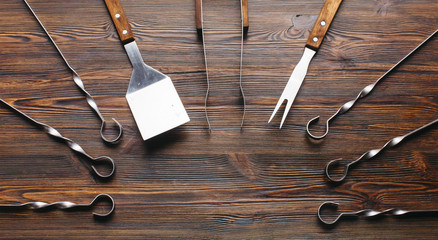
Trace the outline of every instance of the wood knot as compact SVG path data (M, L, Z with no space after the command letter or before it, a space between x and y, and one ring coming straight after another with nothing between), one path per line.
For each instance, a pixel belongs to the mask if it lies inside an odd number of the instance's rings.
M379 204L374 200L373 199L369 199L363 203L363 209L374 209L378 208Z
M379 0L376 5L378 7L377 12L378 15L386 16L388 13L390 9L396 2L397 1L391 0Z
M291 38L300 38L302 37L307 38L316 20L317 16L315 15L294 15L291 20L292 25L288 30L288 36Z
M249 159L248 155L244 154L239 154L233 153L235 154L230 154L229 153L228 158L233 166L244 176L252 180L255 180L256 178L254 171L252 169L252 163Z
M297 14L299 15L294 15L291 20L293 27L298 30L307 29L309 29L310 30L313 26L316 20L317 16L318 15L305 15Z

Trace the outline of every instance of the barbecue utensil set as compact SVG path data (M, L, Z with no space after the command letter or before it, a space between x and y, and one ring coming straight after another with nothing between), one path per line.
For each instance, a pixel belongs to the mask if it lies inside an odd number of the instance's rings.
M105 0L106 6L130 61L133 69L126 96L127 101L143 140L146 140L186 123L190 121L187 113L172 81L169 77L144 63L129 23L119 0ZM282 127L307 73L308 67L313 57L319 49L326 34L342 1L343 0L326 0L306 43L303 55L293 71L267 123L271 122L282 104L286 101L286 105L279 128ZM77 143L63 136L53 127L35 120L0 98L3 104L26 119L49 135L62 141L73 151L85 157L89 161L92 173L103 179L110 178L115 173L115 163L110 157L102 156L96 158L92 157ZM86 91L82 80L74 69L70 65L49 33L26 0L23 0L50 40L71 72L75 83L86 97L87 103L98 116L101 121L100 135L104 142L113 144L118 143L123 133L122 125L114 118L112 118L119 130L118 136L111 140L104 136L106 122L100 111L94 98ZM90 204L78 204L70 202L57 202L53 203L37 202L31 202L15 205L0 205L0 209L20 208L36 210L53 207L65 210L83 208L92 208L97 202L104 201L110 202L110 210L105 213L92 213L96 217L108 217L114 210L115 204L113 198L107 194L98 194ZM382 148L368 151L360 157L346 165L343 175L336 179L330 174L330 170L339 163L339 158L326 164L325 173L329 181L338 183L343 181L346 177L349 169L361 161L371 159L386 149L396 146L409 136L424 130L438 123L437 119L425 125L404 135L396 137L387 142ZM372 84L365 87L354 100L349 101L339 108L337 112L326 121L326 129L324 135L316 136L309 131L310 126L318 121L319 116L312 119L306 124L306 130L309 136L314 139L322 139L328 134L330 122L336 117L349 111L359 99L366 97L379 82L437 33L437 29L427 38ZM322 210L326 208L335 208L339 205L334 202L325 202L319 207L317 215L320 221L327 225L331 225L346 217L373 217L385 214L399 216L422 213L438 213L436 210L426 211L409 211L398 209L389 209L381 212L368 209L355 212L347 212L341 213L332 221L325 220L322 216ZM206 119L210 130L211 126L208 118L207 103L210 88L207 55L205 45L204 24L202 0L195 0L196 28L202 39L206 72L207 88L204 107ZM243 127L245 115L245 97L242 85L243 40L249 26L248 4L247 0L240 0L241 6L241 21L242 31L240 49L240 65L239 82L244 104L241 127ZM101 164L109 166L109 173L98 172L96 166Z

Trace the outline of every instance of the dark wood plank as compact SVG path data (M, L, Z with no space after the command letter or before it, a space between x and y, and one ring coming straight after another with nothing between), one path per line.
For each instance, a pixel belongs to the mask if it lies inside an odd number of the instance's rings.
M318 206L325 200L340 202L339 211L355 211L367 208L379 210L396 207L408 210L438 210L437 126L432 128L354 168L344 183L336 186L328 183L322 171L329 160L341 158L344 164L357 158L366 151L380 147L393 137L405 134L437 118L438 114L438 42L436 36L379 84L376 89L349 112L333 121L329 135L317 143L306 136L305 127L308 120L320 114L323 122L344 103L354 98L361 89L375 80L438 27L438 4L433 0L406 1L386 0L364 1L343 1L321 46L311 63L304 83L282 129L278 129L280 118L276 118L268 126L267 121L293 69L300 59L307 39L323 5L324 0L288 1L248 0L250 28L244 44L243 81L247 107L244 129L239 129L243 108L239 85L239 72L241 23L240 0L204 1L204 27L211 86L208 110L213 130L208 132L204 109L204 98L207 87L202 43L196 34L195 1L183 0L142 1L122 0L122 4L146 63L171 77L191 118L188 124L146 142L142 141L124 97L132 69L105 5L104 1L29 1L71 64L81 76L88 91L94 96L105 118L115 117L125 126L125 134L118 146L104 145L99 135L100 122L76 87L66 66L22 1L14 0L0 3L0 97L36 119L55 127L64 135L76 141L93 156L110 155L117 163L116 175L111 181L103 182L92 178L85 159L0 105L0 204L22 203L29 201L69 201L86 204L100 192L112 194L118 207L110 221L100 222L93 219L90 211L68 212L53 210L41 212L25 211L0 211L0 239L274 239L369 239L390 238L435 239L438 234L438 217L398 218L388 217L371 221L359 220L345 221L331 229L322 227L315 216ZM323 131L322 122L315 127L316 132ZM108 127L108 134L116 134Z

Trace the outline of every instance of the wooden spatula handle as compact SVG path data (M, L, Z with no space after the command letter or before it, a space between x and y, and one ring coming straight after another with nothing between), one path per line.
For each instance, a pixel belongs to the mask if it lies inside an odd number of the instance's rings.
M326 0L322 9L311 32L307 41L306 46L314 50L318 50L331 24L342 1L343 0Z
M249 22L248 5L248 0L240 0L242 1L242 5L241 8L242 6L243 23L244 28L247 29L249 28Z
M116 28L121 41L124 44L134 41L134 36L131 29L128 21L121 4L119 0L105 0L105 3L110 14L113 22Z

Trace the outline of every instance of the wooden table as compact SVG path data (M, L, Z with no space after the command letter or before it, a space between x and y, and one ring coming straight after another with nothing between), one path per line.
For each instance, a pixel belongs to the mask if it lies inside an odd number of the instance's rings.
M207 86L202 43L196 35L194 0L165 0L155 1L121 0L146 63L171 77L191 118L189 123L146 142L142 141L125 99L125 94L132 69L103 1L35 1L29 1L71 64L81 76L87 90L94 96L105 119L115 117L123 124L125 131L121 144L114 146L104 144L99 135L100 121L89 107L59 55L22 1L12 0L0 3L0 59L1 97L35 119L50 125L78 143L93 156L109 155L118 163L115 177L107 182L93 179L85 159L2 105L0 109L0 205L32 201L89 203L97 193L110 193L116 201L116 211L108 221L95 221L91 211L0 211L0 237L7 239L246 239L349 238L368 239L385 238L432 239L438 237L438 216L406 218L387 217L374 220L355 219L343 221L334 228L322 227L316 216L318 205L327 200L340 202L339 211L356 211L368 208L379 210L398 208L409 210L438 210L438 127L433 127L353 169L345 182L339 185L329 184L323 173L324 166L330 159L341 158L347 163L369 150L382 147L391 138L404 134L438 118L438 40L436 36L379 84L371 95L357 103L354 109L334 120L327 138L314 142L305 133L306 122L318 114L324 121L344 103L355 98L361 89L375 80L438 27L438 4L436 0L399 1L395 0L344 0L323 44L311 63L308 74L283 128L279 130L280 117L266 123L294 67L300 59L308 35L323 4L324 0L270 0L249 0L249 32L244 44L243 81L247 108L243 131L239 129L243 108L239 87L240 29L240 2L236 0L204 0L205 34L211 89L207 107L213 131L208 130L204 109L204 98ZM110 126L106 132L110 136L116 133ZM316 131L324 131L322 122Z

